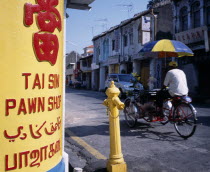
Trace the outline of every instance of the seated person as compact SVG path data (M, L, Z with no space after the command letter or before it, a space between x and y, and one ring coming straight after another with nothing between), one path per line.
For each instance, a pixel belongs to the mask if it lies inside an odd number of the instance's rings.
M163 102L165 99L177 96L183 96L188 94L188 89L186 77L185 73L181 70L176 68L178 67L178 66L177 62L173 61L172 60L169 64L168 71L165 78L163 88L157 94L157 106L158 106L160 110L160 114L161 116L163 115L162 110ZM164 88L168 87L168 89L167 90Z

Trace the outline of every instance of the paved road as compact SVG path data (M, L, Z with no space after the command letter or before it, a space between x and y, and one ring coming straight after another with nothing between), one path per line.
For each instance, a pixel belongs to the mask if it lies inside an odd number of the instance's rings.
M122 113L120 118L122 147L124 158L128 166L128 172L139 172L143 171L158 172L210 172L210 108L204 105L200 105L196 107L198 114L198 126L195 134L189 139L185 140L178 136L172 124L168 124L164 126L158 123L146 123L143 121L139 121L137 127L133 129L127 127L124 121L124 117ZM83 168L86 172L101 171L106 165L107 159L109 156L109 125L105 107L102 104L103 100L106 98L104 94L100 92L82 90L66 89L66 130L65 149L68 154L69 152L69 159L71 166Z

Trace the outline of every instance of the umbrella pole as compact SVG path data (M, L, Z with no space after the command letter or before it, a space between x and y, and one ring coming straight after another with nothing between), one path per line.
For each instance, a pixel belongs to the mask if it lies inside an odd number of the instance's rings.
M166 51L165 53L165 69L166 67Z

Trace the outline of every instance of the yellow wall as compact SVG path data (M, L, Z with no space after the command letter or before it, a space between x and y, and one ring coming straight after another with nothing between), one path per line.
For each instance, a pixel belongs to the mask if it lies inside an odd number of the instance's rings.
M33 42L33 37L35 33L43 34L47 32L40 29L36 17L39 13L33 13L33 23L26 26L24 22L25 16L25 11L24 4L29 3L32 5L40 5L34 0L19 0L15 1L1 0L0 3L1 8L0 13L1 18L0 37L0 52L1 56L0 69L0 89L0 116L0 171L25 172L42 172L47 171L54 167L61 160L62 156L62 100L63 96L62 92L63 50L63 18L64 4L63 0L58 0L59 4L54 9L58 10L61 17L61 21L62 27L60 31L57 28L53 31L47 33L57 36L59 43L59 47L56 64L53 64L47 61L40 61L35 52L35 48ZM54 101L56 106L51 108ZM56 80L54 86L52 83Z

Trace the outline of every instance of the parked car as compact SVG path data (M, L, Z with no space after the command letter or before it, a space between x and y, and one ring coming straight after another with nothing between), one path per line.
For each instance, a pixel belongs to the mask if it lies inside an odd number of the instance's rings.
M120 93L119 97L121 98L126 96L126 94L130 93L128 92L133 92L134 88L134 85L136 78L135 78L130 74L109 74L106 81L105 82L105 92L106 90L110 85L111 81L114 81L117 88L118 87L120 91ZM143 89L143 87L142 84L140 84L142 87L139 89Z

